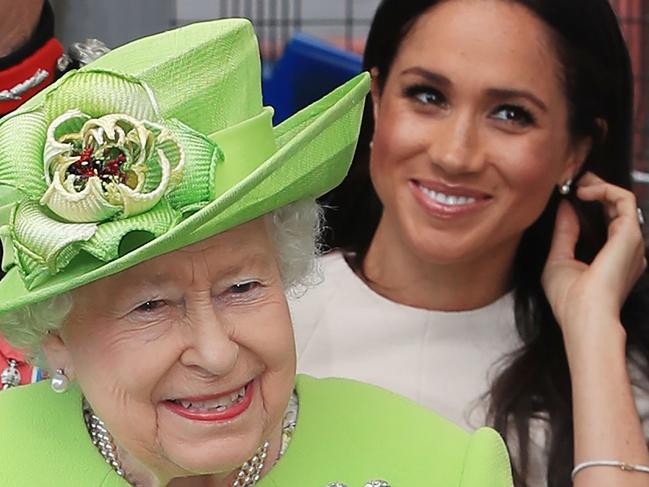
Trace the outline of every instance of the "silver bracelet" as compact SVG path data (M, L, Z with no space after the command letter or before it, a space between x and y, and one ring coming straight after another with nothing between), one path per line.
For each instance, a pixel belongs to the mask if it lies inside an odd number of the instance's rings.
M624 462L613 460L596 460L592 461L588 461L580 463L573 468L571 475L571 480L574 481L576 476L580 471L590 467L596 467L600 466L611 467L616 467L625 472L638 472L649 473L649 466L634 464L629 464Z

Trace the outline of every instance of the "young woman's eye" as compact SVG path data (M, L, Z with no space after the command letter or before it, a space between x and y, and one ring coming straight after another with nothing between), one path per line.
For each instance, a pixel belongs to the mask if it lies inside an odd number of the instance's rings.
M429 86L421 85L413 85L405 89L405 95L409 98L423 105L432 105L445 106L447 101L443 94L440 91Z
M256 281L246 281L244 282L238 283L231 286L228 290L230 294L238 295L247 293L257 288L261 284Z
M534 124L535 120L532 114L526 109L519 106L511 105L505 105L497 108L493 116L497 119L524 127Z
M166 302L162 300L150 300L143 303L137 307L135 311L142 313L152 313L161 309L166 305Z

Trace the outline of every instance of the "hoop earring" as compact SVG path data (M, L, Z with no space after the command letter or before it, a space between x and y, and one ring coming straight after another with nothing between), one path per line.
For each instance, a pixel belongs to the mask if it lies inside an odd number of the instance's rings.
M573 181L571 180L573 179L568 179L557 189L559 189L559 193L564 196L568 195L571 191Z
M68 390L69 384L69 379L65 374L63 369L57 369L51 380L51 387L54 392L59 393L64 393Z

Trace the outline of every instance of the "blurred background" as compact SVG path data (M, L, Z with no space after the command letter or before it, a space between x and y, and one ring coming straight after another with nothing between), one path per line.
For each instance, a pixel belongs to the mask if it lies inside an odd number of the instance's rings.
M264 66L264 90L266 101L276 107L276 122L280 121L348 78L360 69L360 56L373 14L380 0L112 0L108 2L80 0L50 0L55 10L57 35L64 45L90 37L95 37L114 47L138 37L197 21L225 17L245 17L251 19L259 36ZM645 213L649 215L649 116L647 102L649 95L649 0L610 0L618 15L631 54L635 76L636 105L635 110L635 159L637 191L645 209Z

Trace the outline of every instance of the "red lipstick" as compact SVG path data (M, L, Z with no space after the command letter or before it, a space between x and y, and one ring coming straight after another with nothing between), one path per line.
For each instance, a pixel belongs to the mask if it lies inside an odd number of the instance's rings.
M239 390L240 388L228 393L215 395L190 397L174 400L167 400L162 403L168 410L184 418L195 421L216 422L230 420L237 417L247 410L252 402L254 393L253 380L245 386L245 394L241 400L221 411L214 409L203 411L191 408L187 408L181 404L181 401L196 403L214 400L227 396Z

